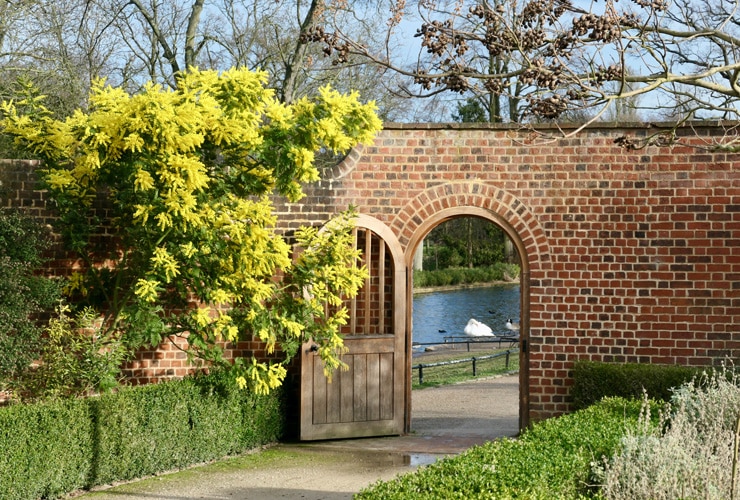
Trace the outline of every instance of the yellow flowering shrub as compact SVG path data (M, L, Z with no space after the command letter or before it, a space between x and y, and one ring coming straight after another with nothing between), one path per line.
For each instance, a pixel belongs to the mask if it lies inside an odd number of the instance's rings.
M105 317L105 335L119 337L132 349L161 342L166 336L188 334L189 352L219 362L218 342L255 334L266 342L270 351L279 348L289 359L308 337L318 342L328 370L338 365L343 346L337 330L346 319L340 297L354 295L363 282L365 270L356 267L357 257L350 238L351 215L341 216L323 232L307 229L297 233L303 252L294 265L289 244L275 231L276 219L268 196L278 192L294 203L302 197L301 183L319 180L313 157L320 149L343 152L361 142L370 141L381 127L372 103L363 105L356 94L344 95L325 87L315 99L303 98L289 105L278 102L263 73L236 68L222 73L193 69L179 76L175 90L150 83L134 96L99 81L93 87L86 111L79 110L63 121L53 119L39 102L2 102L0 125L24 147L44 161L43 180L60 214L60 230L68 246L87 266L70 288L80 305L94 305ZM277 386L285 376L284 366L247 360L235 363L238 380L261 393ZM95 243L101 234L112 234L115 240L101 257ZM95 200L106 200L108 211L96 210Z

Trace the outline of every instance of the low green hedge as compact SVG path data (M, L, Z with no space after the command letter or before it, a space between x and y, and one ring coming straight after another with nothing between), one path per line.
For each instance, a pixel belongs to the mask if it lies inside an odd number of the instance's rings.
M76 490L171 470L241 452L279 439L283 435L284 424L281 391L276 391L268 396L258 396L239 389L221 377L198 377L155 385L123 389L117 393L86 399L66 400L30 405L17 405L0 408L0 500L54 498Z
M677 366L625 363L626 364L595 362L582 360L576 362L573 371L574 384L571 392L575 409L585 408L599 401L604 397L610 396L641 399L645 390L651 399L667 401L671 398L671 390L689 381L696 375L702 372L700 368Z
M614 453L628 428L636 428L642 402L612 398L575 413L536 424L517 439L501 439L473 448L458 456L441 460L429 466L387 482L379 482L361 491L354 499L410 499L414 498L439 499L563 499L588 498L597 495L591 476L591 463Z

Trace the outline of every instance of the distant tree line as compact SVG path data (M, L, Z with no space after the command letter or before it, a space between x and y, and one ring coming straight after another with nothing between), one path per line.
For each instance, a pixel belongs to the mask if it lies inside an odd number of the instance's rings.
M423 258L423 270L435 270L459 267L473 268L490 266L497 263L514 263L516 259L508 238L500 227L486 220L472 217L451 219L441 224L431 231L424 241Z

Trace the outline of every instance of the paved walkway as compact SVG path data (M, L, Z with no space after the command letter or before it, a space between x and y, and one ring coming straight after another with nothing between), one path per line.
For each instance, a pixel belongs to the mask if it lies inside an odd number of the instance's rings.
M288 444L280 444L250 455L86 494L82 497L86 500L123 500L146 499L169 500L274 499L329 500L348 499L361 489L379 480L386 480L433 462L440 457L457 454L473 446L499 437L516 435L518 431L518 374L478 380L450 386L412 391L412 434L406 436Z

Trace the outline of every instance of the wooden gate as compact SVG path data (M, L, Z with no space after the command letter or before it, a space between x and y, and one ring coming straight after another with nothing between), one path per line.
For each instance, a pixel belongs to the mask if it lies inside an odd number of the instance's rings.
M362 249L364 262L370 275L357 297L348 303L351 318L343 331L345 346L349 349L342 359L349 369L336 371L330 383L324 375L321 360L312 348L312 343L304 344L301 355L301 440L332 439L402 434L404 430L406 403L406 360L405 307L406 268L396 238L385 225L370 217L360 216L357 222L355 243Z

